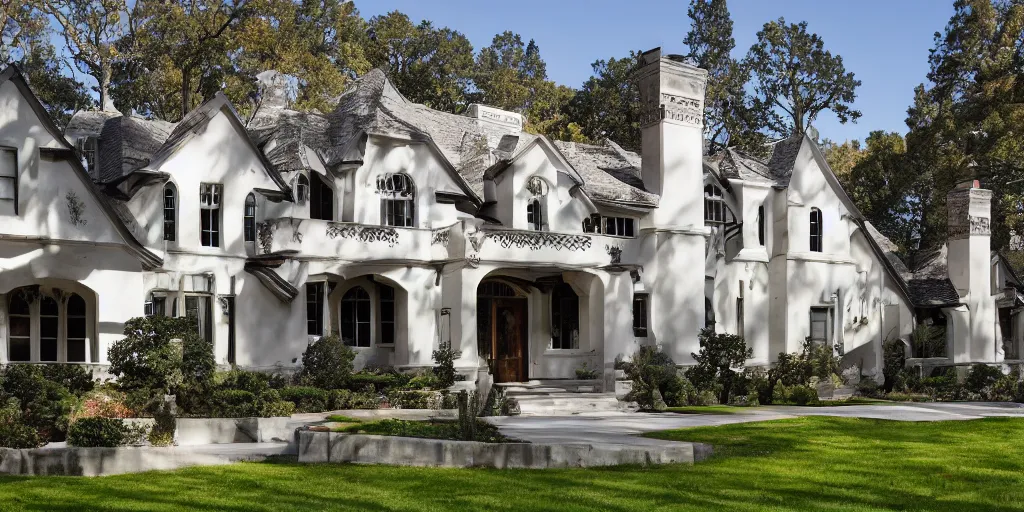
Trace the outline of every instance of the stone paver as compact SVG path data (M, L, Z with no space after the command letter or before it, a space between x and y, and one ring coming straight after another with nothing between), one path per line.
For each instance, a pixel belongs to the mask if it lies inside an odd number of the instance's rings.
M1024 417L1024 404L998 403L908 403L893 405L859 405L824 407L771 406L742 410L734 414L711 414L633 413L617 412L586 414L567 416L532 416L488 418L504 435L537 443L586 443L612 445L657 445L671 442L641 437L637 434L652 431L781 419L803 416L829 416L869 418L902 421L933 421L978 419L984 417Z

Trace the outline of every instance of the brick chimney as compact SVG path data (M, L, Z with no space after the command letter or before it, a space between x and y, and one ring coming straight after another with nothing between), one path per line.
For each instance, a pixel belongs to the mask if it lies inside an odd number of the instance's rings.
M991 270L991 191L980 188L978 180L969 180L958 184L947 196L948 223L947 260L948 276L968 309L969 320L965 326L958 325L955 318L953 325L953 357L955 361L993 362L997 360L995 337L996 310L990 282Z

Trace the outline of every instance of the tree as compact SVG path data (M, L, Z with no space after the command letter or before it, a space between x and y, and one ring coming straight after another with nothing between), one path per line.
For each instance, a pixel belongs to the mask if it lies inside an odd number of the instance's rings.
M506 110L526 113L531 107L538 94L547 85L546 65L540 55L539 48L532 39L526 45L519 34L507 31L494 37L491 45L481 50L476 59L476 69L474 73L474 85L478 90L477 101Z
M856 164L863 158L864 153L859 140L846 141L842 144L838 144L828 139L824 139L821 144L821 149L829 166L841 181L846 188L848 186L850 173Z
M95 79L100 109L113 110L114 106L110 94L111 80L115 63L119 58L123 58L115 44L126 32L127 5L124 0L42 0L42 8L61 28L60 32L70 59L83 71Z
M757 111L751 108L752 99L748 97L744 87L751 77L748 67L730 56L735 46L733 35L733 24L725 0L692 0L688 12L692 27L683 42L689 49L688 58L697 66L708 71L708 78L705 96L704 132L711 154L731 145L758 154L766 141L759 131L763 122Z
M384 68L388 76L402 94L412 101L424 104L434 109L457 113L463 111L468 104L466 96L470 83L473 66L473 47L463 34L448 28L437 29L428 21L424 20L418 25L414 25L406 14L394 11L384 16L374 16L369 23L369 41L365 53L371 66Z
M716 389L719 391L719 401L723 404L728 404L735 379L739 373L735 369L742 369L747 359L751 358L753 353L752 348L748 348L742 336L724 333L717 333L711 328L704 328L699 335L699 353L690 353L696 364L686 371L686 376L699 390Z
M18 60L24 56L24 44L28 41L36 39L46 31L47 19L44 13L40 9L39 0L20 1L16 0L0 0L0 64Z
M753 79L752 84L755 95L753 106L765 116L766 128L783 137L805 132L822 111L832 111L843 124L858 119L862 114L851 107L856 95L855 91L861 82L855 79L853 73L846 71L841 57L825 50L822 39L816 34L807 32L807 23L787 24L782 17L777 20L766 23L757 35L757 41L750 49L742 64L751 70Z
M640 131L639 122L641 109L637 84L630 78L639 65L639 53L631 52L629 56L617 59L599 60L592 64L593 76L587 80L566 107L564 111L569 122L579 125L581 136L594 141L599 141L607 138L615 141L624 148L636 151L640 149Z

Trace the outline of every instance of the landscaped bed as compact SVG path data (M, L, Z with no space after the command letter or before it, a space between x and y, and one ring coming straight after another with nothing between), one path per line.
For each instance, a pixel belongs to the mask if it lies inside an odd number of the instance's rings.
M476 427L469 439L464 435L462 426L459 421L449 420L437 420L415 421L395 419L387 419L365 422L350 418L334 416L327 419L331 421L337 421L342 424L333 430L338 432L434 439L453 440L468 440L491 443L514 442L522 442L505 436L499 432L497 427L484 421L476 420Z
M0 502L5 510L39 510L59 505L62 510L116 510L242 509L258 511L311 509L350 510L731 510L748 511L779 510L949 510L958 512L1024 510L1024 419L1006 419L921 423L825 417L808 418L701 428L659 433L657 437L706 442L716 446L713 458L695 465L675 465L643 468L623 467L582 470L495 470L346 465L315 465L252 463L100 478L0 478Z

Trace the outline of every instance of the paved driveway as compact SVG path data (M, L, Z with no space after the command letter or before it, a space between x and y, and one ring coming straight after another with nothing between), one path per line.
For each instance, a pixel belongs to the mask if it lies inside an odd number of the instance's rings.
M790 418L802 416L828 416L855 417L909 421L966 420L997 416L1024 417L1024 404L989 403L908 403L896 405L859 405L827 407L766 406L744 410L735 414L663 414L617 412L584 414L568 416L524 416L487 418L506 435L536 443L594 443L606 445L657 445L670 442L640 437L636 435L651 431Z

